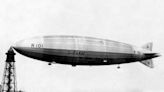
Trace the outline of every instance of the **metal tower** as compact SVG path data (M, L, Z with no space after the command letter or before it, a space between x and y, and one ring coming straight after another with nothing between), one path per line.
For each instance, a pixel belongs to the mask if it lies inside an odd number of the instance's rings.
M5 66L3 78L2 83L2 92L17 92L17 86L16 79L15 64L15 60L14 56L15 54L12 48L10 48L6 54L7 56Z

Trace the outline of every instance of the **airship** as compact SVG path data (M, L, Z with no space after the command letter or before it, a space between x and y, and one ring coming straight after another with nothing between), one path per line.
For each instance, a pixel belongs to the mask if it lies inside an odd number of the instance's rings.
M161 55L158 53L152 52L152 46L153 44L151 42L146 44L141 47L137 47L132 45L116 41L105 39L103 39L92 37L63 35L55 35L51 36L41 36L33 37L16 42L14 46L13 47L17 52L21 54L31 58L36 59L47 62L50 64L55 63L62 64L66 64L74 66L79 65L97 66L104 65L109 65L118 64L116 65L127 63L140 62L145 65L151 68L155 67L154 66L152 60L152 58L158 57Z

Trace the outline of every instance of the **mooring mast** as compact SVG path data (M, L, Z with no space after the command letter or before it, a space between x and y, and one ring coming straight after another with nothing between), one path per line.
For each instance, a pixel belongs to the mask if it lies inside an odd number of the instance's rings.
M7 56L5 65L3 77L2 84L2 92L18 92L17 89L16 77L15 64L15 60L14 56L15 54L12 48L13 47L11 47L6 54Z

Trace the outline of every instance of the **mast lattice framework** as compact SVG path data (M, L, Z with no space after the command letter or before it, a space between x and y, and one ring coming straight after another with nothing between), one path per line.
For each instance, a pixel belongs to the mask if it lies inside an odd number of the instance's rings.
M10 48L6 54L7 56L5 66L3 77L2 84L2 90L0 91L5 92L18 92L17 89L16 75L15 64L15 60L14 56L15 54L12 48Z

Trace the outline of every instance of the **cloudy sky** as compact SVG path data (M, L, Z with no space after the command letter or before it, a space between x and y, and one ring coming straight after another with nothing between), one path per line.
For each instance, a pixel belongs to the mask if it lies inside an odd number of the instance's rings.
M4 64L6 58L5 54L11 45L20 40L31 37L35 36L50 35L73 35L88 36L107 39L114 40L131 44L138 46L142 46L148 42L154 42L153 51L163 54L164 52L164 1L162 0L0 0L0 68L0 80L2 80ZM18 88L26 92L164 92L164 58L161 57L154 59L155 68L151 69L137 62L138 63L125 64L121 65L121 69L117 69L117 65L105 66L95 66L91 67L87 66L80 66L74 67L67 65L61 65L57 64L50 66L45 62L40 61L31 59L21 55L17 52L16 57L16 67Z

